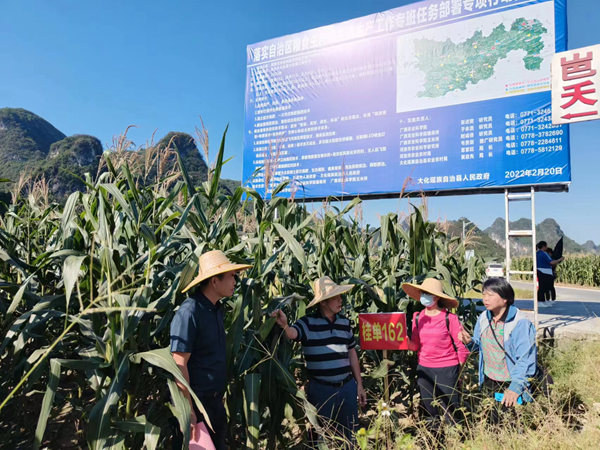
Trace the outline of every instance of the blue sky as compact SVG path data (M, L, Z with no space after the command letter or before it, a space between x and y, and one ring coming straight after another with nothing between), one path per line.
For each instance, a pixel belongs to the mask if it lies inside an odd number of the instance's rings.
M301 0L210 1L188 0L68 1L64 0L42 1L0 0L0 107L22 107L41 115L66 134L84 133L98 136L105 144L131 124L140 126L129 134L138 145L144 143L156 128L158 138L172 130L192 133L202 115L211 135L213 152L217 149L221 134L228 122L227 155L236 157L224 168L224 177L241 179L246 46L264 40L358 17L411 3L406 0ZM538 221L554 216L568 236L581 243L589 239L600 242L600 121L574 124L571 128L572 185L569 194L539 194L536 199ZM485 229L499 216L505 216L503 195L479 195L433 199L429 201L430 219L467 217ZM569 49L600 43L600 0L568 0ZM363 202L364 220L377 224L377 215L406 208L406 201L379 200ZM521 204L510 213L515 219L530 214L525 205Z

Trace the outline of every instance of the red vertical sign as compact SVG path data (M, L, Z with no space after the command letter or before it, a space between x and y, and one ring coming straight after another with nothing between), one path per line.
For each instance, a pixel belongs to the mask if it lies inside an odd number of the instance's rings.
M561 124L600 118L600 97L599 93L600 75L600 45L560 53L554 56L552 64L552 107L554 124Z

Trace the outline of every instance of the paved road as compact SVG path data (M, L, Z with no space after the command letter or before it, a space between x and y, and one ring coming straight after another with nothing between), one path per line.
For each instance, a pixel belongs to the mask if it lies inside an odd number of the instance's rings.
M556 287L557 295L557 301L540 303L539 314L539 329L546 337L559 336L578 338L600 338L600 290L564 287ZM533 300L516 300L515 305L528 313L533 322ZM521 289L531 289L533 284L515 281L510 283L515 287Z

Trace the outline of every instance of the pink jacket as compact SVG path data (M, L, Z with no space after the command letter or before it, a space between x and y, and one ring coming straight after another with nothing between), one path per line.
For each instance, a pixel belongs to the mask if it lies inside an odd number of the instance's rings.
M469 353L468 349L464 345L458 338L458 332L463 328L455 314L449 313L448 317L449 321L449 329L455 344L458 351L454 350L446 322L446 310L442 309L438 315L434 316L429 316L422 312L418 313L418 329L417 326L417 315L413 318L411 339L413 346L418 352L418 363L424 367L435 368L450 367L458 364L462 364L467 360Z

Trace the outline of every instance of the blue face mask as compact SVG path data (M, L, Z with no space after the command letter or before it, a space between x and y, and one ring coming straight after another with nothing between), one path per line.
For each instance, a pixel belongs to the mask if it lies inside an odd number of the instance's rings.
M432 306L434 303L434 296L430 294L422 292L420 297L420 301L423 306L428 307Z

